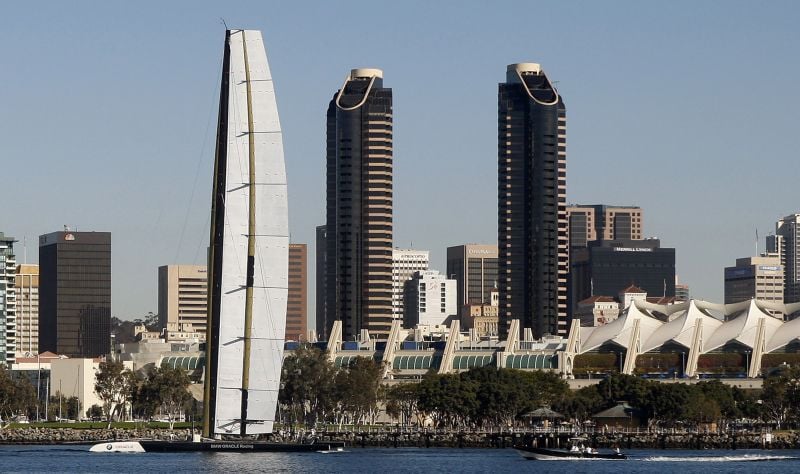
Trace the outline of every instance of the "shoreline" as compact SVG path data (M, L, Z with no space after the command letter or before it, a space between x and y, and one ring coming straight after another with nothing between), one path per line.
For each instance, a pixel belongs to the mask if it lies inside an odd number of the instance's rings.
M501 449L520 444L529 445L535 441L539 447L564 447L573 433L478 433L464 432L442 433L380 431L376 432L320 432L313 435L318 441L341 441L351 448L381 447L386 448L470 448ZM591 446L602 449L610 449L618 446L624 450L637 449L680 450L711 450L762 449L767 450L800 449L800 431L787 431L772 434L771 438L761 433L746 432L742 433L589 433L581 434ZM147 439L180 441L192 439L191 429L120 429L24 428L0 429L0 445L79 445L113 441L121 441ZM282 436L276 433L265 440L285 443L309 441L313 436L293 435Z

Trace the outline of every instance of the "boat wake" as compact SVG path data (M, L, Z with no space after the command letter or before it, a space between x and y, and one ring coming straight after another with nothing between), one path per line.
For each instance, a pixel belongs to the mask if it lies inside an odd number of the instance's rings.
M657 456L642 458L642 461L657 462L752 462L775 461L796 460L800 458L796 456L751 454L746 454L742 455L710 456Z

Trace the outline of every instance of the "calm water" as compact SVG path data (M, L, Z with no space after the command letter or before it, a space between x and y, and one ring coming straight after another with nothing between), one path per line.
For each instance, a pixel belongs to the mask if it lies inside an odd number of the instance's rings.
M800 472L800 451L653 451L637 450L628 452L633 458L626 461L526 461L513 450L471 449L431 449L417 448L395 449L353 449L340 454L208 453L162 454L158 453L130 454L95 454L87 452L88 446L51 447L33 446L0 446L0 472L202 472L288 472L295 473L346 472L385 473L410 472L442 473L447 472L529 472L606 473L635 472L664 474L679 471L683 474L692 472L713 473L731 472L752 473L789 473Z

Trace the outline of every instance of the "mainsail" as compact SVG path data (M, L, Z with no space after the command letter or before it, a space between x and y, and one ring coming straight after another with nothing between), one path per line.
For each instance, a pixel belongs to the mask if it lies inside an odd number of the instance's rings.
M204 436L209 437L221 434L249 435L272 432L281 373L287 297L288 247L288 219L287 190L281 131L272 80L260 31L228 29L225 41L214 174L209 262L209 305L206 356Z

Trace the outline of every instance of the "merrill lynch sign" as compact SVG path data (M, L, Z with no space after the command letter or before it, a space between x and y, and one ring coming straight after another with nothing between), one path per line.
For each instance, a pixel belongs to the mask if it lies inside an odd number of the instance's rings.
M630 248L620 247L616 247L615 246L614 251L619 252L652 252L653 248Z

